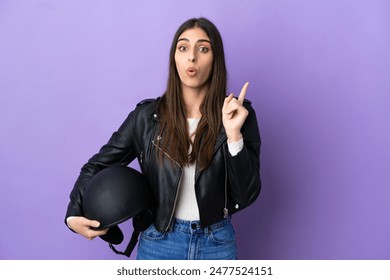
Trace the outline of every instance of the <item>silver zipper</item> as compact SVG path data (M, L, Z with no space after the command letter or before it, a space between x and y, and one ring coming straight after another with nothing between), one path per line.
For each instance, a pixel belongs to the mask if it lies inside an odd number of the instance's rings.
M181 172L177 189L175 196L174 203L170 218L167 226L164 230L165 232L169 230L171 223L173 219L178 198L178 195L180 187L180 183L182 176L182 169L179 163L172 158L169 154L164 151L162 152L173 161L179 168ZM157 148L160 150L163 150L154 142L156 141L152 140L152 144ZM158 139L161 140L161 139L162 138Z
M225 145L223 145L223 150L225 165L225 202L223 212L224 215L223 216L224 218L228 218L229 214L229 212L227 208L227 163L226 158Z
M223 216L224 218L228 218L229 214L229 212L227 208L227 169L226 152L224 142L223 140L219 146L218 144L217 151L221 144L222 145L224 161L225 163L225 199L223 211ZM196 176L195 181L197 181L197 180L200 175L200 171Z

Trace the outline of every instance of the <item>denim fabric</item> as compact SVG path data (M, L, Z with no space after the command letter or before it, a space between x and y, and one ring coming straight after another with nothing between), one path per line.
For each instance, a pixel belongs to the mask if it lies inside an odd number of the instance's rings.
M144 231L141 235L138 247L138 252L137 259L142 260L214 260L237 259L237 253L234 230L229 218L225 219L210 226L204 229L200 229L199 221L186 221L175 219L171 232L161 233L152 225Z

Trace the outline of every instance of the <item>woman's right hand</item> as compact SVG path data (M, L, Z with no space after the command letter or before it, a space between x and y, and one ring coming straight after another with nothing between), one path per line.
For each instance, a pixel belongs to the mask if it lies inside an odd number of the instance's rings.
M72 217L67 223L69 228L88 239L89 240L91 240L98 236L107 234L108 229L100 230L96 230L92 228L96 228L100 226L99 222L95 220L90 220L84 217L78 217Z

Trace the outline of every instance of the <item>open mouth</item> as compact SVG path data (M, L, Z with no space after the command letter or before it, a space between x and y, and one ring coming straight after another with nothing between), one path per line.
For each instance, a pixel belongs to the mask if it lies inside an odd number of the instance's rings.
M187 68L186 72L188 76L193 77L197 74L197 72L195 68Z

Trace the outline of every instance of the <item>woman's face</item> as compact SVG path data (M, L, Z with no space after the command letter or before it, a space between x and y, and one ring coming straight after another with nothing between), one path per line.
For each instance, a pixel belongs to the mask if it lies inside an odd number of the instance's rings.
M188 89L196 89L201 90L206 86L212 70L213 58L213 52L212 52L210 39L207 35L201 28L195 27L184 31L179 37L176 47L175 58L176 66L182 85L183 90Z

